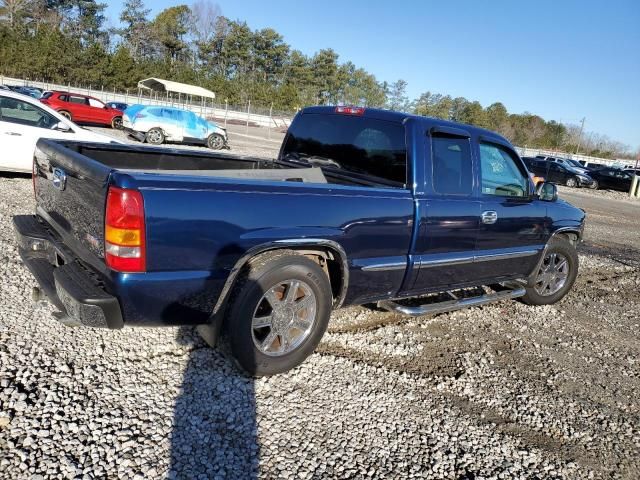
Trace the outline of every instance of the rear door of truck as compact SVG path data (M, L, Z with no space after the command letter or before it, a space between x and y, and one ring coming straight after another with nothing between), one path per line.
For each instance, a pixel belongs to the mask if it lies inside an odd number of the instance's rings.
M76 256L99 271L105 272L106 268L103 260L104 210L111 168L80 154L81 148L76 144L70 143L68 148L49 140L40 140L37 144L34 167L34 187L37 204L36 211L55 231L65 245L71 249Z

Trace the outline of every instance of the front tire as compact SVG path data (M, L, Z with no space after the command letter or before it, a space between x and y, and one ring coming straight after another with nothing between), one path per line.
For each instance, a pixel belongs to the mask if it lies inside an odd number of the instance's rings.
M156 127L151 129L146 133L145 138L146 142L153 145L160 145L164 142L165 138L162 129Z
M207 139L207 145L210 149L217 150L224 148L225 144L223 136L222 136L218 134L211 134Z
M530 305L544 305L553 304L561 300L571 289L577 277L579 260L575 247L565 237L554 237L550 241L544 253L545 256L542 263L529 280L526 290L526 294L522 297L522 301Z
M593 180L593 181L589 186L590 189L597 190L599 189L599 184L597 180Z
M332 306L331 286L327 275L315 262L292 251L267 252L253 259L240 275L228 307L225 324L232 355L241 368L251 376L264 376L285 372L299 365L313 352L327 328Z
M117 116L113 118L111 122L111 127L114 129L122 129L123 124L122 121L122 117L118 116Z
M569 187L573 188L577 187L578 183L577 179L573 177L571 177L566 180L566 186Z

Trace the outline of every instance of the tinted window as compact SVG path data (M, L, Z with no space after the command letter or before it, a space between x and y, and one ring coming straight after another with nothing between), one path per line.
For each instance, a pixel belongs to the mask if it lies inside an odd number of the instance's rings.
M46 99L52 96L53 93L48 91L44 93L41 98L44 99Z
M438 193L444 194L467 195L472 194L472 165L470 153L470 139L443 135L441 136L432 136L432 164L433 186L434 190Z
M71 95L68 100L70 103L81 104L83 105L88 104L87 101L88 100L84 97L75 96Z
M481 175L482 177L482 193L489 195L524 197L528 192L528 181L526 175L521 171L517 161L513 154L501 147L491 144L480 144ZM551 164L551 167L559 168L557 164Z
M27 102L16 99L4 97L0 97L0 121L47 129L51 128L58 123L57 119L43 110Z
M328 167L369 176L377 182L394 186L403 187L406 183L406 150L403 124L359 116L340 115L304 114L297 117L289 130L283 151L283 158L314 161L318 164L324 162Z

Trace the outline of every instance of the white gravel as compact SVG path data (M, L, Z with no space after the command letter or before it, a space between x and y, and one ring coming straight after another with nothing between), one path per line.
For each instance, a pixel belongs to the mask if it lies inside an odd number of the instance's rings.
M640 345L638 341L640 303L638 263L617 261L615 249L608 256L585 252L581 256L582 270L573 292L557 306L529 307L514 301L427 318L409 319L357 307L337 311L317 352L293 372L256 381L242 376L220 350L211 350L188 328L106 330L62 327L51 316L51 306L31 304L32 277L19 261L10 223L11 215L34 211L30 178L0 178L0 478L318 478L573 478L638 478L640 474Z

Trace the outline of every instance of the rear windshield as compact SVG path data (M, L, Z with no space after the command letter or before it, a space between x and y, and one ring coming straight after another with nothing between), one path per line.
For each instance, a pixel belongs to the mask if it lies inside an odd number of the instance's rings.
M340 172L364 175L384 185L403 188L407 182L407 158L403 124L360 116L315 114L304 114L297 117L289 129L283 152L283 159L305 160Z
M48 91L44 93L41 98L44 99L46 99L52 96L53 92L50 92Z

